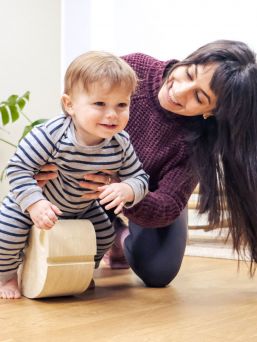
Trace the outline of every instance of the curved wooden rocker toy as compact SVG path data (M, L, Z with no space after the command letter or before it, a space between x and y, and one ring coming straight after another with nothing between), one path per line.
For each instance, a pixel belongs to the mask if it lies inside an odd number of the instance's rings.
M96 239L94 227L89 220L59 220L51 230L43 230L33 226L30 235L28 246L25 251L25 258L21 272L21 286L22 294L29 298L37 298L73 295L82 293L87 289L92 279L95 265L94 258L96 251Z

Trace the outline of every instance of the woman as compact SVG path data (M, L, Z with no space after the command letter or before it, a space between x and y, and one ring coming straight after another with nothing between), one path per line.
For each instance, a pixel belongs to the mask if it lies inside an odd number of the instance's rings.
M116 243L110 254L110 259L122 259L121 246L124 240L124 254L129 265L147 286L162 287L171 282L179 271L185 250L187 233L186 204L196 184L200 182L200 213L208 212L210 224L215 227L221 223L226 207L229 230L232 236L234 249L241 253L248 247L251 261L251 273L253 275L257 258L257 70L255 55L244 43L236 41L220 40L201 47L181 62L174 60L163 62L143 54L134 54L123 57L136 72L139 79L139 85L131 104L131 114L127 131L146 172L150 175L150 191L143 201L131 209L123 211L129 220L129 234L126 238L126 231L122 222L116 220L115 227L117 232ZM98 198L97 189L99 185L110 181L110 175L86 175L83 186L96 191L85 198ZM42 179L47 179L52 176L45 175Z

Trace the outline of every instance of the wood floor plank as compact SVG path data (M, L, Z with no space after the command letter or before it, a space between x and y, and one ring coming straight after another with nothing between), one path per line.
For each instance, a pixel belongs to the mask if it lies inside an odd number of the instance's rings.
M71 342L75 341L100 342L178 342L248 341L257 341L257 278L250 279L245 265L241 264L241 271L237 274L237 262L232 260L186 257L179 275L170 286L162 289L155 289L145 288L141 282L130 270L114 271L104 267L98 270L95 277L96 289L88 292L81 296L34 300L23 298L19 300L0 300L0 342L16 342L25 341L50 342L54 341Z

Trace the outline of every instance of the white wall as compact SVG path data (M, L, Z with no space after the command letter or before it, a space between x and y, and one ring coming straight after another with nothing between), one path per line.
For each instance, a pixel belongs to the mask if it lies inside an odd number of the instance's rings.
M60 0L0 0L0 40L1 44L0 63L0 101L5 100L9 95L14 94L20 95L29 89L31 92L31 99L24 111L34 120L40 117L50 117L60 112L59 100L60 96L60 74L61 70L60 61ZM9 135L0 130L0 137L5 138L16 142L21 132L21 128L25 125L25 119L23 121L14 125L6 126L6 130L10 131ZM8 160L10 155L15 150L0 142L1 155L0 162L0 171ZM0 183L0 200L7 191L7 182Z
M257 2L250 0L236 0L232 1L220 0L211 1L201 0L94 0L62 0L69 12L69 21L64 17L66 28L76 26L76 39L71 35L67 35L65 39L69 50L69 56L64 57L63 64L65 68L70 62L74 51L77 55L87 50L97 49L110 51L120 55L138 51L144 52L163 59L175 58L182 59L201 45L217 39L232 39L244 41L257 51L257 41L256 37L257 27Z
M81 53L90 49L91 41L90 37L91 17L91 0L61 0L61 29L62 33L61 38L61 62L62 68L61 83L61 87L63 86L62 82L65 70L70 62Z

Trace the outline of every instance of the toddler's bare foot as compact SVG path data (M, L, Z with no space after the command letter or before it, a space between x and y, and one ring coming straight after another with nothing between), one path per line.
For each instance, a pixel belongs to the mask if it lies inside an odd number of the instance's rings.
M6 282L1 282L0 280L0 298L5 299L17 299L21 297L21 294L18 285L17 276L14 277Z

